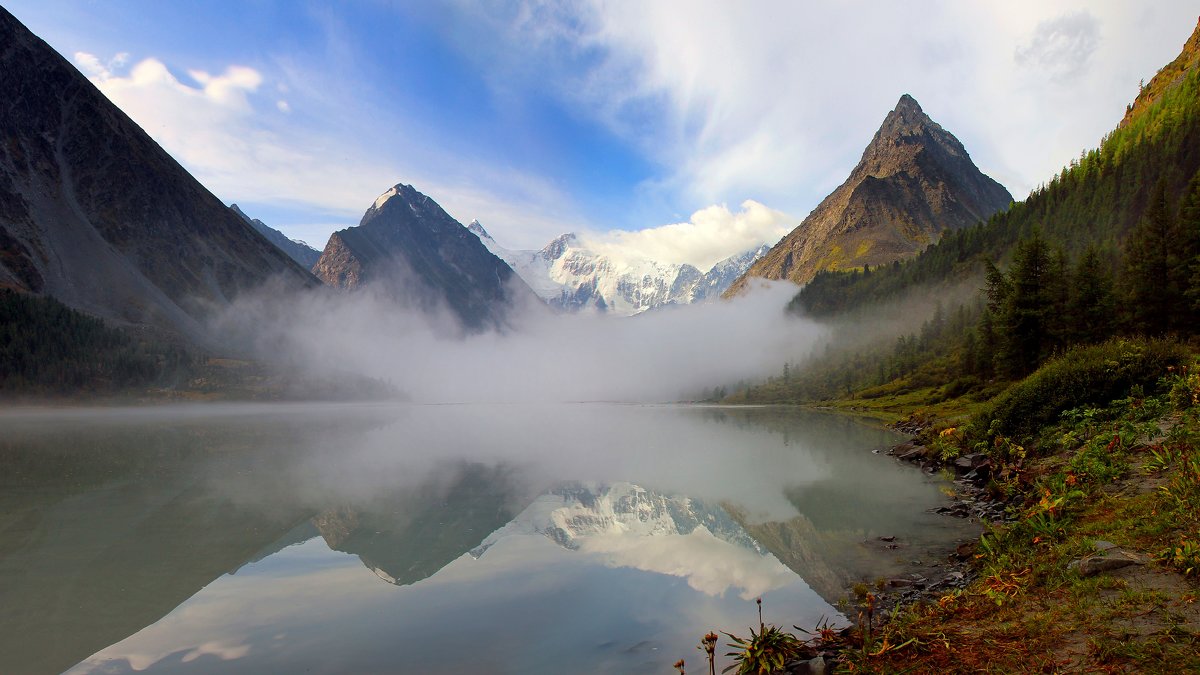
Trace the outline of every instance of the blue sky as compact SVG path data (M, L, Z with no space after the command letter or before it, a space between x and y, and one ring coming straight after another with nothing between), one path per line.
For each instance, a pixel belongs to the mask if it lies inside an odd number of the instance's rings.
M476 2L130 1L7 0L4 6L84 72L216 195L319 249L331 231L355 224L374 197L398 182L413 183L464 223L476 217L509 248L538 247L560 232L576 230L627 251L701 266L788 231L849 173L876 128L901 94L912 93L932 117L962 140L978 165L1020 198L1113 127L1138 86L1175 55L1196 24L1197 10L1187 2L759 2Z

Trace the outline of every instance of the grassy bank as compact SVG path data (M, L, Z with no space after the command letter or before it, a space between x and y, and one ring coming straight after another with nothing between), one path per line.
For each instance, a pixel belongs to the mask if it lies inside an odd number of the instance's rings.
M1117 341L1068 353L988 399L946 398L921 406L921 390L886 392L843 399L834 408L916 420L924 427L916 442L925 458L946 462L969 456L982 494L1008 507L1005 522L994 522L967 555L974 581L964 588L938 594L898 612L883 626L875 625L877 597L865 592L847 613L857 624L846 631L798 634L790 672L806 672L798 660L836 651L836 668L844 672L896 673L907 672L1200 672L1200 392L1200 364L1177 344L1149 341ZM739 670L737 665L758 663L751 646L734 644L736 672L789 672L785 670Z
M1154 396L1131 396L1104 406L1086 406L1067 411L1060 422L1044 429L1027 447L1003 436L994 441L992 489L1013 500L1014 523L993 527L981 539L973 558L979 579L965 590L910 608L856 648L845 652L844 668L856 672L1200 672L1200 583L1200 376L1181 370L1168 376L1164 393Z

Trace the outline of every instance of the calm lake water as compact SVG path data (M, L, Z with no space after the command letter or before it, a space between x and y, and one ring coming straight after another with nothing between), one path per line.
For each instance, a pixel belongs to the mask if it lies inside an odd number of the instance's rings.
M573 404L548 406L278 405L0 412L0 673L240 672L664 673L679 657L699 666L698 639L713 628L744 634L758 622L754 597L764 597L764 620L786 626L845 621L836 606L852 582L908 574L978 532L972 524L927 512L946 502L941 481L874 451L900 440L888 430L839 416L785 409ZM898 537L894 550L877 539L886 534Z

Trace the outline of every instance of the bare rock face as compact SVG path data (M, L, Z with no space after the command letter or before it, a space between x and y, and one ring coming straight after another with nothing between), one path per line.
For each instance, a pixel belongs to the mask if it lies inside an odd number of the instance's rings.
M820 203L806 219L750 268L730 291L737 292L751 276L805 283L819 271L881 265L916 254L938 238L942 232L974 224L1009 206L1013 198L1005 188L978 170L960 141L929 118L911 96L905 94L886 118L848 179Z
M191 338L204 334L204 318L239 294L277 276L286 288L315 287L318 282L214 197L61 56L0 7L0 181L0 285L53 296L70 306L120 323L149 325Z
M408 185L399 184L382 194L366 212L359 225L333 233L312 271L322 282L338 288L353 290L370 285L381 289L403 305L414 305L424 310L448 308L469 332L507 325L509 312L515 305L540 304L530 289L503 260L490 253L477 236L445 212L435 201Z

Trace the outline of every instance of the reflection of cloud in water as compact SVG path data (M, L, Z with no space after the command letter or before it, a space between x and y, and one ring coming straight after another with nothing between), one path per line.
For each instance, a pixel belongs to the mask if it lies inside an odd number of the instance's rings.
M649 538L644 536L600 535L589 539L580 547L583 552L598 555L609 564L685 578L691 588L712 595L722 595L730 588L737 588L742 599L749 599L798 580L796 574L781 564L773 555L735 546L716 537L703 528L698 528L690 533Z

